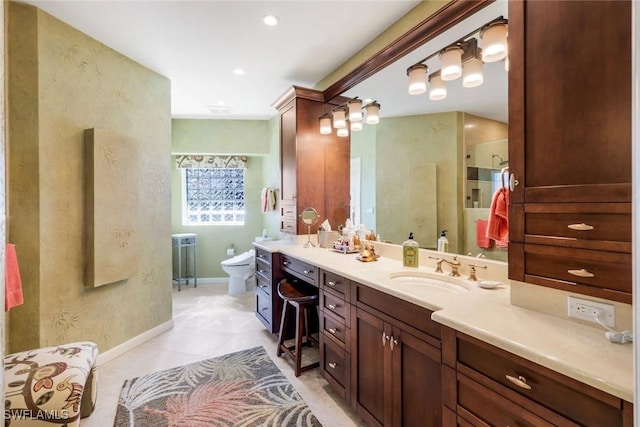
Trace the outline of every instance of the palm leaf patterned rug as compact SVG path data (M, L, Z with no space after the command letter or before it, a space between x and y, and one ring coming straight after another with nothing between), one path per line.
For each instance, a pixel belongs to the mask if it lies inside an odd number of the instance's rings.
M114 423L115 427L198 426L231 426L235 427L254 426L322 426L287 379L269 357L262 346L249 349L124 381Z

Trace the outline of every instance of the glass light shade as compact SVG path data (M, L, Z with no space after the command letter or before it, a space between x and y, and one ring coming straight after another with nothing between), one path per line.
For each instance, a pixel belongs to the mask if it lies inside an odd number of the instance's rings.
M452 46L445 48L440 55L441 67L440 76L443 81L450 81L459 78L462 74L462 59L463 49L457 46Z
M333 127L337 129L343 128L346 127L346 111L342 109L337 109L332 112L333 122Z
M409 80L408 93L411 95L417 95L422 94L426 92L427 84L427 80L426 76L428 71L428 67L424 64L418 64L409 68L407 72Z
M366 123L369 124L378 124L379 122L379 110L380 106L378 103L374 102L369 104L368 104L366 108Z
M359 131L363 129L363 125L361 120L359 121L350 121L350 130L353 131Z
M320 118L320 133L324 135L329 134L331 134L332 130L331 118L328 116L324 116Z
M467 88L477 87L483 83L483 64L481 60L477 58L475 58L465 64L463 70L463 86Z
M445 99L447 95L447 91L446 84L442 79L438 73L434 75L430 76L429 81L430 85L429 98L431 100L440 100Z
M347 137L349 134L349 130L346 126L338 129L337 130L337 135L340 137Z
M362 119L362 101L358 99L355 99L348 102L349 117L349 121L354 122L361 121Z
M505 63L504 67L507 72L509 71L509 58L507 55L505 58Z
M507 25L504 23L494 23L483 29L480 34L481 39L483 43L482 48L482 58L483 62L496 62L506 57L508 52L507 37Z

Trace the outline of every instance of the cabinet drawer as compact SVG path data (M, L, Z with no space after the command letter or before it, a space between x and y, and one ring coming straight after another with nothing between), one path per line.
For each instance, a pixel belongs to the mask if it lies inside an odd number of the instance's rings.
M272 269L270 264L259 258L257 258L256 261L256 272L258 276L261 276L267 280L271 280L271 275Z
M340 298L332 294L326 292L322 292L321 297L320 306L322 311L329 312L338 317L342 321L346 323L349 318L350 310L350 305Z
M296 220L294 219L288 219L282 218L281 223L281 231L283 231L289 233L296 234Z
M257 287L257 291L261 291L265 294L269 296L272 294L272 288L270 280L266 279L260 275L256 275L257 281L256 285Z
M462 375L458 375L457 385L458 393L458 407L457 412L464 419L471 422L471 425L480 426L507 426L552 427L553 425L542 418L508 400L497 393L484 387L472 380ZM470 425L463 422L459 425Z
M606 252L564 248L557 248L539 245L525 245L525 275L538 276L563 281L570 285L572 284L583 285L623 292L630 293L632 288L631 255L622 253Z
M256 260L267 266L271 266L271 264L272 254L269 252L265 250L260 248L256 248Z
M295 273L301 278L310 283L315 285L316 281L316 267L308 264L297 259L284 255L282 255L282 259L281 263L283 269L290 272Z
M321 326L323 331L325 335L330 336L340 342L344 346L346 343L347 335L347 331L344 319L339 320L331 316L326 314L321 314Z
M568 204L529 204L525 206L524 243L532 243L562 246L576 248L593 249L620 252L631 252L631 203L603 204Z
M336 274L324 271L322 271L320 278L320 287L325 290L340 296L347 301L349 301L349 280L342 277Z
M256 315L260 317L264 324L270 326L272 317L272 311L271 296L260 290L260 288L256 288Z
M479 378L488 379L487 386L505 396L507 391L501 392L505 387L531 401L535 402L576 423L583 425L611 426L622 425L622 401L615 397L502 350L475 339L458 334L457 347L458 373L465 371L465 367L480 374ZM459 382L458 403L462 400ZM484 402L481 406L490 404L490 402ZM493 425L501 423L489 422Z
M322 369L324 373L324 377L328 380L337 391L344 394L349 378L349 355L342 349L330 341L331 340L323 339L321 351L323 356L322 359Z

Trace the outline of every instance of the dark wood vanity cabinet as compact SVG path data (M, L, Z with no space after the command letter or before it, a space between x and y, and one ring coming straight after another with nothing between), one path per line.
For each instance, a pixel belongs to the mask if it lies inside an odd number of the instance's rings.
M343 223L349 217L350 209L350 138L341 138L334 133L322 136L319 132L319 117L335 106L325 102L322 92L294 86L274 102L273 106L280 111L280 150L281 184L280 192L281 230L295 234L307 234L307 226L300 221L298 216L303 209L313 207L318 211L321 221L328 219L333 227Z
M280 276L280 254L270 252L260 248L256 248L255 268L256 274L256 283L255 296L256 300L255 309L257 318L263 323L269 332L274 333L278 333L280 322L280 315L282 308L282 301L277 294L277 281Z
M352 296L354 305L351 311L351 405L369 426L442 426L442 389L440 343L440 326L430 319L431 312L415 305L365 286L354 284Z
M618 426L629 427L633 425L633 405L627 402L474 338L447 328L443 328L443 349L444 418L446 426L468 426L512 425L537 427L542 426Z
M632 91L631 60L631 1L513 1L509 3L509 170L519 183L510 191L509 230L509 277L515 280L631 303L631 101Z

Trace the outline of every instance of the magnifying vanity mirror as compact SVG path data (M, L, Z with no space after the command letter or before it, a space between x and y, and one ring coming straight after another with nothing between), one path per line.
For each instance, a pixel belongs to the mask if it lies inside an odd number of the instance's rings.
M308 226L308 240L303 247L308 248L315 247L315 245L311 242L310 235L311 226L315 225L319 219L319 215L315 208L308 207L303 210L300 215L301 221Z
M483 227L489 215L492 198L502 181L502 174L508 171L508 145L507 64L504 60L482 64L483 83L476 87L463 87L462 78L446 82L447 96L441 100L430 100L428 92L418 95L409 95L407 69L435 52L439 51L500 16L507 18L507 1L497 0L342 94L346 97L372 98L381 105L379 123L351 133L352 178L351 183L352 204L351 219L354 224L363 224L380 235L382 240L400 244L411 230L421 247L435 250L440 230L448 230L450 252L507 261L507 249L483 238ZM429 76L441 68L439 54L426 62Z

